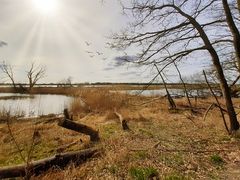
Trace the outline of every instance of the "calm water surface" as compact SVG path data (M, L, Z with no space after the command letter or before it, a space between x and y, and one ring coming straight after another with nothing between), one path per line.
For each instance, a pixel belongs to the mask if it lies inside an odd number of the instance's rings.
M5 93L0 93L0 97L15 96L24 96L24 98L18 99L12 99L2 100L0 98L0 112L3 111L9 111L13 115L20 115L28 117L44 115L51 114L57 114L62 113L64 108L69 108L71 102L73 98L68 96L62 95L45 95L39 94L30 96L30 95L23 94ZM166 95L166 93L165 89L161 89L157 90L144 90L146 91L139 90L135 90L119 91L117 92L132 94L136 95L151 96L162 96ZM193 90L189 91L189 95L192 96L204 96L208 94L209 94L209 90L205 89L200 91L196 90ZM180 89L169 89L170 94L173 96L185 96L184 90ZM115 92L117 91L113 91L111 92Z
M0 111L9 111L13 115L22 115L27 117L43 115L52 114L57 114L62 113L64 108L69 108L70 103L72 99L73 98L68 96L62 95L44 95L40 94L34 95L28 95L24 94L24 95L20 94L8 93L0 93L0 97L21 96L23 96L27 98L18 99L14 99L0 100Z

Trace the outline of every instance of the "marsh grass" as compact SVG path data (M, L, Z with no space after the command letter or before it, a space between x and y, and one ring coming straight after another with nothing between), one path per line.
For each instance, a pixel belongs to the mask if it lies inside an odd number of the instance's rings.
M71 106L71 111L75 114L79 113L80 112L86 113L90 112L99 113L104 113L108 111L112 111L115 109L113 108L119 109L122 107L127 107L128 103L128 99L126 98L127 94L116 93L112 93L107 89L83 89L75 93L75 99L72 101Z

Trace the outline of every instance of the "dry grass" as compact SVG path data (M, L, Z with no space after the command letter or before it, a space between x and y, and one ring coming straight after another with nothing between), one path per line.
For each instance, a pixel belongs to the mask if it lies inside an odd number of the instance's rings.
M83 142L65 150L66 151L81 149L92 146L102 147L103 151L100 155L91 159L84 164L77 167L70 165L63 170L53 169L33 179L108 179L146 179L151 176L157 176L162 179L239 179L240 152L239 148L240 140L229 137L226 132L223 125L220 114L217 109L213 109L209 114L205 122L202 120L204 112L208 105L212 103L214 99L200 99L197 103L199 113L192 115L190 111L182 109L175 111L168 111L167 99L160 99L141 106L134 106L129 104L138 104L150 100L147 98L139 98L131 97L126 107L121 103L125 97L114 99L120 96L116 94L105 95L104 98L100 97L101 92L87 92L80 95L85 98L89 97L92 111L83 117L76 118L75 120L93 127L99 130L101 141L96 144L89 144L89 138L74 132L69 131L57 126L56 123L42 123L35 125L31 122L13 122L11 126L15 137L25 152L28 146L28 142L32 135L33 129L37 129L41 136L40 140L33 152L33 159L38 159L49 156L56 153L56 149L60 146L82 138ZM8 134L6 124L0 124L0 166L22 163ZM120 112L128 121L131 131L123 131L117 119L109 110L114 106L118 107ZM186 107L186 99L176 99L177 106ZM240 104L239 99L234 99L235 107ZM94 93L94 99L90 96ZM103 107L99 107L103 101ZM76 112L80 109L76 108Z
M108 89L82 89L75 93L75 98L71 104L71 110L74 114L83 113L93 112L96 113L104 113L108 111L112 111L115 109L113 108L119 109L123 107L127 108L128 104L128 99L126 98L126 94L115 93L111 93Z

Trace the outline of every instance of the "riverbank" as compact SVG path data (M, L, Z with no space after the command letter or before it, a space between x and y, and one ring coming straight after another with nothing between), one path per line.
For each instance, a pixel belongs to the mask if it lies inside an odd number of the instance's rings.
M145 83L141 84L122 83L110 83L102 84L94 83L92 84L78 84L66 85L62 84L58 85L59 84L40 85L36 85L36 87L33 87L31 91L32 94L71 94L77 91L84 89L89 89L110 90L114 91L129 90L155 90L164 89L164 85L162 84L149 84ZM208 86L205 84L191 84L185 83L186 87L189 91L192 90L197 90L208 89ZM17 91L10 84L6 85L2 84L2 86L0 86L0 93L16 93ZM182 89L184 85L177 83L170 83L166 86L170 89ZM219 85L215 84L211 84L214 89L219 89ZM22 84L24 85L19 86L27 90L28 89L28 85L26 84ZM19 92L23 89L19 88L18 88Z
M203 122L204 113L210 104L214 102L213 98L203 99L199 99L193 103L197 112L193 114L187 107L187 102L184 98L176 99L178 110L169 110L167 99L161 98L142 97L122 95L109 96L103 105L108 108L99 107L97 104L94 108L84 110L75 108L72 115L75 122L85 124L99 131L100 138L100 142L96 143L91 143L88 137L73 131L70 131L57 125L58 119L47 120L47 118L29 120L25 121L15 120L11 120L10 127L14 137L19 146L24 157L26 157L31 146L33 134L37 131L38 135L34 143L31 159L34 160L45 158L60 152L74 151L91 147L97 147L103 150L100 153L83 164L79 166L70 165L63 170L53 169L36 177L41 179L142 179L152 177L158 177L162 179L238 179L240 176L239 168L240 162L240 140L229 136L225 129L218 109L211 110ZM23 162L11 136L8 127L6 123L0 123L0 167L11 165L19 164ZM117 106L116 110L127 120L130 131L123 131L118 119L114 114L114 103L121 102L121 105ZM62 151L58 149L73 142L79 142L72 146L68 147ZM235 106L239 107L240 99L234 99ZM95 95L94 102L98 102L100 96ZM108 99L115 99L119 98L113 102Z

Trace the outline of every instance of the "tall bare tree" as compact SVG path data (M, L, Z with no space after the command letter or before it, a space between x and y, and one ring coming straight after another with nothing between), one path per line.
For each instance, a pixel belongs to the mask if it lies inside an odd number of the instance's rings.
M9 64L7 64L4 60L0 66L1 71L3 72L7 79L8 78L10 80L14 88L16 89L16 85L14 77L13 66Z
M29 90L31 90L40 79L44 78L44 77L46 73L46 68L42 66L36 66L35 63L32 63L29 70L27 71L27 75L29 83Z
M211 59L211 62L216 70L221 89L230 121L231 129L229 130L233 133L239 129L239 125L231 97L230 89L226 80L221 62L228 61L233 53L238 62L238 47L239 45L238 36L235 37L237 30L234 26L239 27L239 21L231 20L232 14L229 4L226 0L146 0L132 0L123 7L125 12L130 16L132 16L134 20L126 30L112 36L113 39L112 48L122 49L126 51L130 48L134 48L139 50L137 63L147 65L157 64L162 67L162 69L166 68L173 64L173 62L182 61L188 59L189 57L202 59Z

